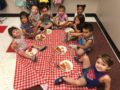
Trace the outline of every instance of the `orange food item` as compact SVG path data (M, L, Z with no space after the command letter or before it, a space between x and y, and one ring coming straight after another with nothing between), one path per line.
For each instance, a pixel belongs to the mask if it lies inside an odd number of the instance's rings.
M59 65L60 67L61 68L65 70L66 68L66 67L65 63L63 63Z
M57 47L56 50L57 52L61 52L61 48L59 47Z

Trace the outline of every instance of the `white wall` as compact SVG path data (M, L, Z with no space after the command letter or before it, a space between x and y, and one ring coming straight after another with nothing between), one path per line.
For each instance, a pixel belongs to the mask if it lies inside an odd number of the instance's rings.
M119 20L120 16L120 7L119 3L120 5L120 0L99 0L99 2L97 14L101 22L102 22L108 33L117 47L118 47L118 48L120 52L120 18Z
M64 0L64 4L66 8L67 13L74 13L76 10L76 5L79 4L86 4L87 8L86 6L85 12L90 13L96 13L98 4L98 0ZM52 11L55 12L56 12L57 8L52 5Z
M16 7L15 4L15 0L6 0L7 4L7 6L4 10L0 11L0 13L18 13L22 11L23 10L27 10L24 8Z
M76 5L79 4L86 4L87 6L86 10L85 11L85 12L92 13L96 13L97 9L98 3L99 0L64 0L64 4L66 7L68 13L74 13L76 10ZM6 0L8 5L6 9L2 11L0 11L0 13L18 13L23 10L25 9L17 7L15 5L15 0ZM57 7L52 6L51 9L52 7L52 12L56 12L57 8Z

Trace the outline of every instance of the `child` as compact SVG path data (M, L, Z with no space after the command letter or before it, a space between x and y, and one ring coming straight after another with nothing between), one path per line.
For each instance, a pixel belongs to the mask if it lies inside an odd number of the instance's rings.
M30 59L35 62L37 60L35 55L31 56L27 55L25 52L25 50L31 48L32 50L33 47L39 50L40 51L44 50L48 47L44 46L39 47L34 45L28 46L28 45L25 41L24 36L23 38L21 30L15 27L10 27L8 30L9 35L13 38L13 41L11 45L11 48L14 50L20 55L26 58Z
M34 4L31 8L31 12L29 16L30 23L31 21L33 25L36 26L38 24L39 26L41 22L40 21L40 15L38 9L39 8L35 5Z
M77 56L73 59L75 59L75 61L80 62L79 58L85 53L87 53L91 51L92 46L94 42L93 31L93 27L91 23L86 22L85 24L84 22L82 29L82 33L79 33L75 36L79 36L78 41L78 45L70 45L70 47L75 49L76 51ZM71 34L71 36L75 35L76 34Z
M49 11L49 9L47 5L45 4L43 4L41 10L41 14L40 18L42 22L41 27L45 28L44 29L44 30L52 28L53 25L51 20L51 16L48 11Z
M67 26L68 26L69 21L68 18L67 14L65 12L66 8L65 10L65 6L61 5L58 7L58 12L56 16L55 16L53 20L54 24L58 27L63 28Z
M84 15L81 14L80 15L78 15L74 18L74 21L73 24L71 23L71 26L74 29L74 32L68 33L66 35L65 41L70 41L70 40L77 39L77 35L79 35L79 33L82 33L82 26L84 24L85 21L85 18ZM72 35L72 37L70 37L70 34ZM68 35L67 35L68 34Z
M23 11L23 12L20 13L21 27L23 34L26 38L34 38L36 36L39 26L38 24L35 26L30 23L28 18L28 14L27 13Z
M83 62L82 76L80 76L76 81L75 79L63 76L55 80L55 84L58 85L64 82L65 82L72 85L79 86L85 86L89 88L93 88L98 86L100 83L104 83L105 85L105 90L110 90L111 79L109 75L107 73L108 70L110 70L113 64L113 60L112 62L111 57L106 54L101 54L103 55L98 56L97 60L95 64L95 66L91 67L90 65L90 61L88 56L85 54L81 57L81 59ZM94 75L95 76L91 78L88 74L91 69Z
M76 16L82 14L85 16L84 13L83 13L86 7L85 3L84 5L77 5L77 11L74 16Z

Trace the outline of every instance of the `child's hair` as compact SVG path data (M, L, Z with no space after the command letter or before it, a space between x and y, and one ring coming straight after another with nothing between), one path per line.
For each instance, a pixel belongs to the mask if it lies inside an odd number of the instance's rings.
M82 5L77 4L77 8L82 7L83 11L85 10L86 6L86 4Z
M12 30L19 29L13 26L9 28L8 31L9 35L13 38L15 38L12 33L14 31Z
M81 15L77 15L74 19L74 23L75 21L75 19L78 18L80 22L80 24L84 23L85 22L85 18L84 15L80 14Z
M60 5L58 8L59 9L57 10L62 9L65 11L66 9L64 5Z
M43 10L41 9L47 8L47 10L49 10L49 6L45 3L42 3L40 9L41 12Z
M29 14L27 12L23 11L21 12L20 13L20 19L21 21L22 17L26 17L28 20Z
M91 23L87 22L84 23L82 28L85 29L89 30L90 32L94 31L93 26Z
M102 54L97 57L100 58L104 61L102 62L105 62L110 68L113 64L113 63L112 59L109 55L105 54Z
M36 5L32 5L31 8L31 10L33 6L34 8L34 6L38 8L38 6Z

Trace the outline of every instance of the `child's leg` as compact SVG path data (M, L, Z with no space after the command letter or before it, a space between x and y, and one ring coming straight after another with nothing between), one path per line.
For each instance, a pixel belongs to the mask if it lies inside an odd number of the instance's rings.
M34 45L32 46L40 51L42 51L46 49L48 47L46 45L40 46Z
M90 61L90 60L87 54L83 54L85 55L81 56L81 58L80 58L83 63L83 69L89 68L91 66Z
M54 24L50 23L44 27L46 28L44 29L50 29L53 25Z
M24 50L21 50L17 51L18 54L23 57L26 58L30 59L35 62L36 60L36 56L34 55L35 56L30 56L26 54Z
M63 79L66 83L77 86L85 86L86 84L86 79L85 81L84 77L82 77L76 80L72 78L67 77L63 77Z

